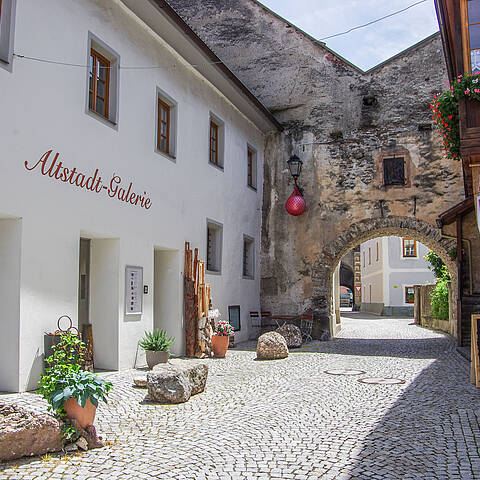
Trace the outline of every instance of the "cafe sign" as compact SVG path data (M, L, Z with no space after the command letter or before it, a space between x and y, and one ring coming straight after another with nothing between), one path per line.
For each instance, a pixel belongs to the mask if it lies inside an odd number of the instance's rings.
M25 168L29 171L33 171L38 170L43 176L47 176L53 180L74 186L91 192L98 195L106 195L111 198L147 210L151 208L152 204L151 200L147 195L146 191L141 194L135 191L132 182L126 183L122 182L122 178L118 175L114 173L105 181L97 167L93 173L83 172L75 167L67 166L60 158L60 153L53 154L53 150L49 150L43 154L39 160L35 163L24 162Z

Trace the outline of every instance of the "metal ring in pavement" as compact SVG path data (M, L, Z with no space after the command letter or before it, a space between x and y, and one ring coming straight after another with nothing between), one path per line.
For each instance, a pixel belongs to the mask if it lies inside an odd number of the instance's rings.
M332 370L327 370L323 372L330 375L361 375L366 373L365 371L354 369L330 369Z
M404 384L405 380L400 379L396 378L371 377L370 377L368 377L364 378L358 379L359 382L367 384L378 385L387 385Z

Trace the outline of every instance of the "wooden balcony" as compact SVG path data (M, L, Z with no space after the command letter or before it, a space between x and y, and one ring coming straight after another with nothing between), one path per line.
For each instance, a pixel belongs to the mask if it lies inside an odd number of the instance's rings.
M471 165L480 165L480 102L472 99L462 98L459 103L460 139L460 154L462 159L463 165L465 189L465 193L467 197L473 194L473 189L472 174Z

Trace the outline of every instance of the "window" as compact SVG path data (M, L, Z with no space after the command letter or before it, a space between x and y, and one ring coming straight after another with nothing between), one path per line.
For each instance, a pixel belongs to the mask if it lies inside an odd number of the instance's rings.
M222 257L223 226L219 223L207 219L207 271L210 273L221 273Z
M384 158L383 161L384 185L387 186L391 185L396 186L401 186L405 185L405 163L403 157L395 157L393 158Z
M368 264L371 265L371 247L369 247L368 252Z
M241 306L238 305L234 306L229 306L228 309L229 322L232 327L233 327L234 331L240 331L241 327L240 316L240 307Z
M118 69L120 58L118 54L91 33L89 33L88 44L89 66L88 75L87 98L87 113L98 119L108 121L108 125L116 125L118 121L118 84L119 82Z
M244 235L243 240L243 278L254 279L254 242L253 238Z
M156 149L159 153L162 153L175 160L176 145L177 103L169 96L164 92L157 88L157 115Z
M209 163L221 169L223 169L224 164L223 160L224 142L224 124L219 118L212 114L210 114L209 133Z
M109 118L109 102L110 80L110 62L93 48L91 48L90 55L89 88L89 109L101 115L106 118Z
M251 147L247 147L247 185L256 191L257 188L257 155L255 150Z
M415 290L413 286L405 286L405 300L404 298L405 303L412 304L414 303L414 296Z
M369 300L371 304L372 301L372 286L370 283L369 288Z
M215 122L211 120L210 123L210 162L219 167L218 148L218 131L219 127Z
M380 261L379 260L379 244L380 243L376 242L376 262Z
M16 0L0 0L0 63L11 64L13 52L14 28L14 15L16 3ZM7 65L6 68L10 70L11 67Z
M464 61L464 66L465 70L474 74L480 73L480 0L463 0L461 3L462 7L461 11L463 27Z
M412 239L403 238L402 241L403 247L403 251L402 253L404 258L412 257L416 257L417 255L416 241Z
M365 251L363 251L363 267L365 267Z

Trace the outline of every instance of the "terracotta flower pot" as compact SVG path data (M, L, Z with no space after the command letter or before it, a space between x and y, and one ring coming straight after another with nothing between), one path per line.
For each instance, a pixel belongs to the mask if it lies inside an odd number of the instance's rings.
M66 413L69 418L77 420L81 427L84 429L88 426L93 424L95 417L96 412L96 408L90 401L88 398L84 407L80 406L76 399L70 398L65 402L64 407Z
M214 356L218 358L224 358L226 354L228 348L229 342L229 337L227 336L216 335L212 335L212 349L214 353Z
M169 352L163 351L154 351L146 350L146 360L149 368L152 369L156 365L162 363L167 363L169 356Z

